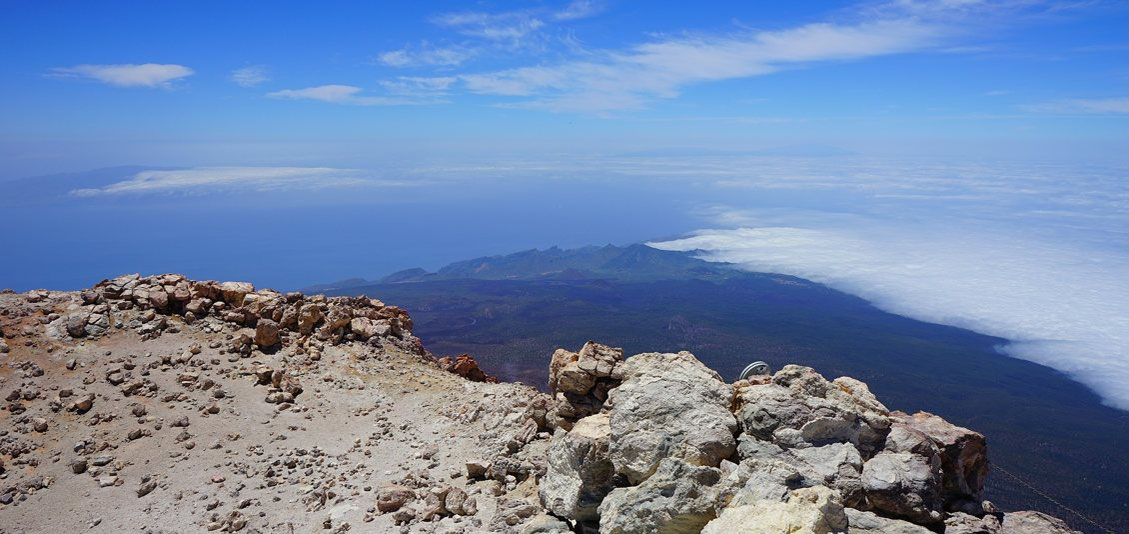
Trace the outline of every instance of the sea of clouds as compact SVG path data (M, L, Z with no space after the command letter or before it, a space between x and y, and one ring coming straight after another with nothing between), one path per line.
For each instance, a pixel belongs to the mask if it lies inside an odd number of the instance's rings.
M970 164L828 164L827 168L744 170L745 176L721 179L720 186L733 188L737 202L708 208L717 227L651 245L668 250L699 251L704 259L737 263L747 270L797 275L866 298L885 310L921 320L962 327L1011 341L1000 349L1007 354L1050 366L1093 388L1108 405L1129 410L1129 220L1129 186L1126 169L1053 166ZM782 189L821 195L825 199L798 209L756 202L756 197Z

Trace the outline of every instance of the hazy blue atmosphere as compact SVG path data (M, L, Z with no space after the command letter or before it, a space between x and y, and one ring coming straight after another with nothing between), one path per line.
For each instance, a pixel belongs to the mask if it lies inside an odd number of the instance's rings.
M1008 353L1061 369L1090 386L1112 405L1129 408L1129 38L1129 6L1122 2L922 1L813 3L802 9L752 3L699 3L676 10L629 2L346 3L264 10L252 4L198 3L150 9L150 3L6 3L0 23L0 42L9 53L0 70L0 206L7 221L0 287L74 289L123 272L180 272L195 278L245 279L282 289L531 248L648 241L665 248L702 249L705 257L806 277L864 297L893 312L1011 339Z

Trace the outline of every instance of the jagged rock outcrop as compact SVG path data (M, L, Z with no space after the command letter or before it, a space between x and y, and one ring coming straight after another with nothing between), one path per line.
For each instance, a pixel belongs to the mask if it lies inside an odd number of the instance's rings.
M558 348L552 356L550 363L548 386L554 397L554 407L550 415L554 425L567 429L579 419L599 412L607 400L609 390L619 385L622 379L623 350L588 341L577 353Z
M411 334L412 322L407 313L400 309L366 297L327 297L320 295L307 297L299 293L281 293L267 289L256 290L252 284L245 282L193 281L180 275L170 274L143 277L134 273L105 281L81 293L80 303L72 305L67 314L56 319L47 330L57 336L96 337L104 335L113 327L134 328L145 337L155 337L171 326L165 316L181 316L186 324L208 317L256 329L251 342L258 347L269 348L284 344L306 345L309 337L335 344L347 340L366 341L377 348L386 342L406 350L422 353L422 345ZM245 343L240 350L248 354L251 345Z
M598 522L600 532L628 533L661 532L679 533L780 532L916 534L932 533L1069 532L1063 525L1034 512L1000 513L981 496L988 463L984 436L924 412L912 415L888 411L862 382L846 377L828 380L809 368L789 364L774 375L729 385L687 352L675 354L644 353L615 365L618 383L607 381L607 401L585 405L598 413L572 425L566 418L558 418L540 498L546 509L584 529ZM561 391L590 391L597 382L578 365L580 354L557 351L549 374L559 402Z

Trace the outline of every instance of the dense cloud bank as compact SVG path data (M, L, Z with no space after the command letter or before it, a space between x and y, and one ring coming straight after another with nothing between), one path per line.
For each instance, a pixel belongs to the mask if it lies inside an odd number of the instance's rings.
M1017 225L1009 229L980 226L953 226L952 222L932 225L863 221L856 217L830 217L810 226L763 226L699 231L690 237L652 244L670 250L702 250L705 259L738 263L749 270L787 273L803 277L867 298L884 309L922 320L963 327L1013 341L1001 349L1007 354L1054 367L1090 386L1112 406L1129 410L1129 284L1129 255L1117 251L1025 235Z

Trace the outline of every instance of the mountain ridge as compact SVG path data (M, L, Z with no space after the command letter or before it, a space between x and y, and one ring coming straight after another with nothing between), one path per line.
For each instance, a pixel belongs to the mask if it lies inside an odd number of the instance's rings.
M717 279L739 274L730 264L706 261L694 257L696 251L684 252L665 251L640 243L624 246L606 245L565 249L555 246L544 249L530 249L509 254L479 257L450 263L433 272L418 267L398 271L375 280L352 278L325 284L317 284L301 288L302 292L347 289L376 284L405 283L466 279L497 280L608 279L626 281L696 278Z

